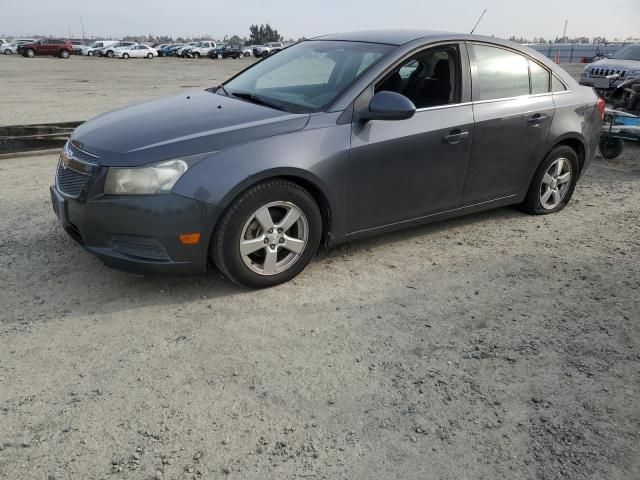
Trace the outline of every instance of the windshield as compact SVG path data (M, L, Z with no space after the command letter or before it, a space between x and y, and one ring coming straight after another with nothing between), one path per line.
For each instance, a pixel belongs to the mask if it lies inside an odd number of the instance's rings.
M294 113L307 113L323 110L349 87L369 68L395 47L387 45L358 42L330 41L306 41L285 49L257 64L224 84L226 92L244 99L270 105Z
M629 45L619 50L609 58L615 59L628 60L633 60L640 61L640 44L635 44L633 45Z

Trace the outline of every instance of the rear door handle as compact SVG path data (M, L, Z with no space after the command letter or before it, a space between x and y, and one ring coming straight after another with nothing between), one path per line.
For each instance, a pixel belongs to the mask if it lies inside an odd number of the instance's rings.
M527 123L532 126L537 126L541 124L547 117L547 115L538 113L534 114L528 118Z
M458 144L461 140L466 139L469 135L469 131L462 131L458 129L453 130L443 137L444 141L450 144Z

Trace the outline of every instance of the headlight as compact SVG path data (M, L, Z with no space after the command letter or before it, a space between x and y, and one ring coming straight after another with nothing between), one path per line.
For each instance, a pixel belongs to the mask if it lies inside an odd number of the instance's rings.
M188 167L187 163L183 160L179 159L164 161L150 166L135 168L109 168L105 182L104 193L112 195L143 195L168 193L183 174L187 171Z

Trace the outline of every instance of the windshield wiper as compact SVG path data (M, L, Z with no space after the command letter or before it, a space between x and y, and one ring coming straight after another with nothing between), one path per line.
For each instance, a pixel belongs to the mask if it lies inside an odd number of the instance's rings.
M226 96L230 96L230 95L225 88L224 85L221 84L219 87L219 89L221 89Z
M253 103L265 106L278 110L283 111L287 111L287 109L280 103L267 98L250 93L246 92L232 92L231 95L239 98L245 100L249 101Z

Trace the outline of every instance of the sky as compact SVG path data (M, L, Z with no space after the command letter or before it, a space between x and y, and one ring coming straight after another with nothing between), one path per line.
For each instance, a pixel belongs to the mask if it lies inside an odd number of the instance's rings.
M529 38L539 36L552 39L563 34L564 21L568 19L567 36L603 36L608 39L633 37L640 37L640 0L360 0L244 0L236 1L214 0L153 0L149 1L121 0L0 0L0 36L25 36L37 34L66 37L82 37L81 15L86 36L165 35L176 37L206 36L219 39L227 35L249 36L248 26L252 24L269 23L287 39L358 30L404 28L438 30L468 33L485 7L487 12L475 33L506 38L512 35Z

